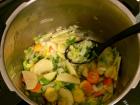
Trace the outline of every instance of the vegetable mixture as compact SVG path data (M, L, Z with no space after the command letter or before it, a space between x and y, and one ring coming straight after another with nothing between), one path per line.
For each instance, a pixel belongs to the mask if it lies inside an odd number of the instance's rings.
M86 36L75 27L70 27L67 29L58 28L55 33L49 33L45 35L38 36L34 38L35 44L25 50L25 58L23 64L24 70L22 71L22 75L23 87L25 88L26 92L25 92L31 99L35 101L40 105L104 105L104 103L108 102L111 97L113 96L114 90L116 86L118 76L118 72L121 60L119 53L115 48L108 47L101 53L97 59L86 64L73 64L66 60L64 53L67 47L75 42L90 37ZM72 52L71 56L76 59L76 56L79 56L78 52L82 53L81 59L83 59L82 56L88 56L88 53L85 52L89 45L91 47L90 43L84 42L85 50L80 51L80 47L78 47Z

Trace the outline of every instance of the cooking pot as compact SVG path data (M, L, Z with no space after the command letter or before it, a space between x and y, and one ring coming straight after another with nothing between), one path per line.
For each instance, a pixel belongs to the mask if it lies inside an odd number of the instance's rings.
M78 25L81 30L94 32L93 37L100 42L102 42L111 37L122 30L136 23L136 19L134 16L123 4L116 0L30 0L30 1L22 3L12 14L8 19L6 23L6 28L3 34L1 44L1 64L0 62L1 73L3 78L10 90L15 92L24 100L28 103L32 105L33 104L38 104L29 99L24 93L22 87L21 77L22 63L24 55L24 49L25 49L33 44L33 38L37 35L41 35L54 30L60 26L65 27L72 25ZM119 78L116 90L113 97L108 104L112 105L116 103L124 97L130 90L136 86L139 81L140 71L140 35L136 35L138 36L133 36L123 40L119 42L114 45L119 51L122 57L121 68L119 72Z

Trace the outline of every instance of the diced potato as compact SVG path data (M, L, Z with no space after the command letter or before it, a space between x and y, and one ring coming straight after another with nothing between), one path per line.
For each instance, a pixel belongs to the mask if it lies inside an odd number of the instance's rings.
M32 69L31 67L31 71L39 75L43 73L52 71L53 69L53 65L51 61L46 59L42 59L36 63L33 67Z
M70 62L66 61L66 65L70 74L77 76L77 75L76 71L74 67Z
M51 72L49 73L48 73L44 75L43 74L44 78L46 78L48 80L52 81L55 77L57 73L58 72Z
M77 78L74 76L67 73L62 73L58 75L56 79L56 80L70 83L79 84L80 84L80 82L79 78Z
M47 101L52 102L56 101L58 98L58 94L56 90L54 89L56 88L50 87L49 86L46 90L45 95L45 99L46 97Z
M84 102L85 100L85 96L83 91L79 88L74 88L76 89L72 90L73 97L75 102L80 103Z
M74 102L72 94L68 89L62 88L59 90L59 96L60 94L61 98L65 100L65 101L61 103L67 103L62 105L73 105ZM63 100L62 99L62 101L63 101Z
M22 71L23 78L26 85L26 89L29 90L34 89L36 86L38 82L37 75L34 73L30 71Z

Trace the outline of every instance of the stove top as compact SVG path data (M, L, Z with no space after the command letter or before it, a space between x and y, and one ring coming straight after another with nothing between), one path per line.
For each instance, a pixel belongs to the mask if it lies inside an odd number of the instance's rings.
M23 101L20 97L17 96L15 92L10 92L4 82L1 76L1 73L0 75L0 105L28 105L27 103ZM15 8L17 6L23 2L24 1L28 1L26 0L0 0L0 36L1 36L5 27L5 22L10 14ZM140 82L136 88L131 90L121 101L116 104L117 105L140 105ZM137 4L133 4L136 5L131 7L131 10L136 10L131 12L135 15L138 11L138 9L136 9ZM132 5L134 0L119 0L121 1L125 2L123 3L131 2L130 4ZM8 9L2 6L7 3L6 2L9 3ZM11 3L10 5L10 1L15 1L15 3ZM5 2L4 4L3 1L5 1Z

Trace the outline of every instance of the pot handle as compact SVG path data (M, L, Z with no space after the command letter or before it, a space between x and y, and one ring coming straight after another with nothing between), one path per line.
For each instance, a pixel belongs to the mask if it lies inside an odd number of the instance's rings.
M140 12L139 3L137 0L118 0L125 5L133 14L135 16Z

